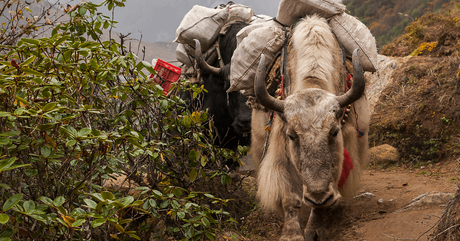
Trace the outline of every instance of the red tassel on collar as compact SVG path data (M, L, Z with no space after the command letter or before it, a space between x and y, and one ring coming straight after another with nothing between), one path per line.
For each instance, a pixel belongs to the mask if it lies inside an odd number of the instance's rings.
M341 188L345 185L346 181L347 180L351 170L353 169L353 164L349 153L344 147L344 157L341 175L341 177L338 183L338 187Z

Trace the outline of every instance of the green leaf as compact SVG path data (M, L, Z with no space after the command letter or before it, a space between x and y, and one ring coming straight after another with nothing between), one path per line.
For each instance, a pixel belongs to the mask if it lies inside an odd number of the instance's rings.
M148 201L151 207L153 208L157 208L157 204L155 200L153 199L149 199L149 201Z
M7 170L7 168L9 168L17 159L16 157L12 157L7 159L1 160L0 161L0 172Z
M30 103L24 99L18 96L15 96L16 99L24 104L28 106L30 105Z
M162 197L163 195L163 193L157 190L154 190L152 191L154 196L158 197Z
M133 233L129 233L128 235L135 239L140 240L141 240L141 238L135 234Z
M114 195L110 192L106 191L103 191L101 194L102 198L106 200L112 200L114 199Z
M206 156L202 156L201 159L201 165L204 167L206 164L208 160Z
M59 206L55 208L57 209L59 214L67 216L67 210L62 207L63 206Z
M208 228L210 227L210 223L209 220L205 217L203 217L202 220L203 225Z
M80 226L87 221L85 220L87 219L77 219L73 224L72 222L72 227L76 227Z
M176 188L173 190L174 195L178 198L181 196L182 192L180 189Z
M6 137L0 137L0 145L8 145L10 142L8 138Z
M53 200L50 199L50 198L43 196L39 198L41 199L40 200L47 205L52 206L53 204Z
M164 201L160 204L160 208L163 209L167 207L170 203L170 200L166 200Z
M212 235L214 234L209 233L205 233L208 238L212 241L216 240L214 239L216 238Z
M91 224L92 227L95 228L102 225L103 224L108 220L104 219L95 219Z
M199 154L198 152L192 149L189 154L189 158L192 162L198 159L200 155Z
M34 75L42 77L45 75L35 70L27 68L23 68L22 71L28 74Z
M8 117L12 115L8 112L0 112L0 117Z
M4 203L2 211L5 212L10 209L15 205L21 200L23 195L22 193L17 193L19 194L16 194L11 197Z
M130 138L129 140L128 138L128 142L136 146L141 149L145 148L135 140Z
M86 127L78 131L78 136L80 137L84 137L91 133L91 129L90 128L86 128Z
M115 224L116 229L122 234L126 233L125 232L125 229L119 224Z
M6 185L8 184L0 183L0 188L11 189L10 186Z
M194 231L194 230L193 226L190 226L186 232L185 235L185 237L189 239L192 238Z
M30 39L22 38L21 41L32 44L37 45L39 44L39 41L34 39Z
M50 156L51 154L52 149L49 146L45 145L41 148L41 153L45 158L46 156L46 158Z
M97 203L90 199L84 199L84 201L88 206L89 207L92 209L96 209Z
M0 172L3 171L11 170L13 169L25 167L29 167L31 165L29 164L20 164L22 165L17 165L2 169Z
M70 36L66 35L62 37L57 40L54 44L54 46L57 46L61 44L69 38L69 37Z
M0 136L7 136L5 137L17 136L21 134L21 132L17 131L9 131L11 132L0 133Z
M57 104L56 102L52 102L47 104L43 107L43 111L46 112L51 110L55 108Z
M131 196L129 196L125 197L125 200L123 201L123 205L126 206L130 205L134 200L135 199Z
M149 62L146 61L142 61L142 62L144 66L150 73L154 73L155 71L154 69Z
M80 15L83 16L86 14L87 10L85 7L81 6L80 6L78 10Z
M50 124L43 124L38 126L38 129L42 131L45 131L50 129L54 127L52 126L55 124L51 123L48 123Z
M8 222L9 218L9 216L3 213L0 213L0 224L4 225Z
M196 168L193 168L190 173L189 177L191 182L194 182L197 176L197 173Z
M160 100L160 102L159 100L160 104L162 112L162 113L166 111L168 108L169 104L167 100Z
M20 67L26 66L27 65L31 63L35 60L36 56L34 55L33 55L27 59L22 63L21 62Z
M9 227L6 228L0 231L0 241L3 241L10 240L9 238L15 233L14 229L13 229Z
M53 202L53 205L57 207L60 206L65 203L65 198L61 196L60 196L56 198L55 198Z
M27 212L31 210L34 210L35 208L35 203L33 201L29 200L29 201L24 202L23 206L25 211Z
M76 140L70 140L66 142L66 146L70 147L74 146L77 142Z
M29 176L34 176L38 174L38 170L36 169L26 169L25 172L26 175Z

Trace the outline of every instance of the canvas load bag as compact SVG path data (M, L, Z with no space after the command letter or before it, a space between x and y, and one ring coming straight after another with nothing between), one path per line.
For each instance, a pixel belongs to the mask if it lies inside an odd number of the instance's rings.
M192 62L194 61L194 56L195 54L193 48L186 44L178 44L177 48L176 49L176 59L180 62L184 64L189 67L192 66Z
M271 20L265 21L260 23L252 24L249 25L245 27L238 32L236 36L237 40L237 45L239 45L242 41L245 38L253 31L256 29L264 27L280 28L284 27L275 21L274 21L272 17Z
M221 9L213 9L197 5L195 5L184 17L176 31L176 39L173 41L184 44L188 44L194 47L195 45L194 38L200 41L202 47L202 51L205 52L216 40L218 36L221 29L227 21L229 16L229 9L228 7Z
M285 40L285 32L280 28L267 26L269 27L259 27L250 32L248 36L242 40L236 49L231 60L230 81L231 85L227 92L237 91L241 90L254 88L254 80L256 72L260 59L261 54L264 54L266 58L265 64L267 68L273 61L277 53L283 45Z
M263 23L269 21L273 19L273 17L267 15L261 14L256 15L252 16L250 20L249 21L251 25L254 24Z
M342 2L341 0L281 0L279 5L278 12L276 18L279 22L286 26L290 26L294 24L298 19L307 15L311 15L316 14L320 16L325 18L329 18L337 14L342 14L346 10L346 6Z
M377 49L375 39L368 28L360 21L354 17L345 13L333 16L329 23L333 32L336 36L339 42L343 45L346 50L347 57L351 58L354 49L360 49L358 55L364 71L375 72L377 69Z
M228 20L230 21L232 17L237 16L242 18L243 20L248 21L251 19L254 14L254 11L250 7L240 4L233 4L228 7L229 9L229 18Z

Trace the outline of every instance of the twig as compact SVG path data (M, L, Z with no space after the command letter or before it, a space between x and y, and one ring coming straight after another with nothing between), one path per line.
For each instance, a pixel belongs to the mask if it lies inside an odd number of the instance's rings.
M458 225L454 225L437 234L437 235L430 239L431 240L435 239L435 238L451 229L456 227L460 226L460 224L456 224Z
M397 241L400 240L417 240L415 239L407 239L397 238L392 235L391 236L386 234L387 233L383 233L384 235Z
M418 240L427 233L435 227L442 219L446 214L449 209L455 202L455 200L457 200L459 196L457 195L455 199L451 200L450 204L447 206L442 215L436 223L429 229L420 235L416 240L416 241Z
M139 34L141 34L138 46L138 50L137 51L136 56L139 56L139 52L142 40L143 36L143 35L142 31L137 30L141 33Z
M252 173L252 171L248 171L246 175L241 179L239 183L232 192L229 193L229 195L232 195L237 189L241 188L242 185L245 178L249 177Z

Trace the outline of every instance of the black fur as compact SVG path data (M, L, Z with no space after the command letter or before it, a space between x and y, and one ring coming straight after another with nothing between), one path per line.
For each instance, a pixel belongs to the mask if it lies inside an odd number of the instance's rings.
M208 112L213 119L217 136L215 144L229 149L236 150L239 145L250 145L251 115L252 110L246 105L247 98L241 92L232 92L227 95L226 91L230 86L230 68L231 58L237 45L236 34L244 27L249 24L241 22L235 22L227 25L225 34L220 35L220 39L219 43L222 59L225 65L221 70L221 75L225 77L204 74L203 78L204 82L204 88L209 92L203 94L192 101L190 93L183 93L182 98L186 100L191 100L188 108L198 108L202 110L208 109ZM212 66L219 67L218 60Z

